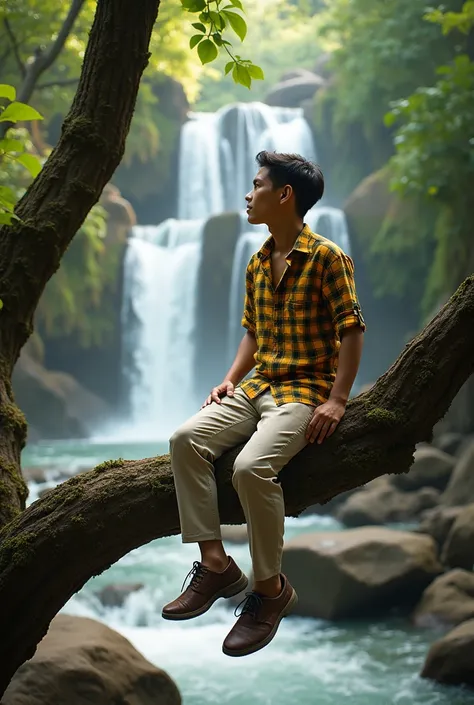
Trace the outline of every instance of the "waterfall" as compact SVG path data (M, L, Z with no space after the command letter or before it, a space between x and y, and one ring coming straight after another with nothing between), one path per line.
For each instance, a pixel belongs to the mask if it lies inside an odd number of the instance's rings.
M122 315L124 335L123 345L126 364L124 369L130 391L130 409L135 434L146 438L167 437L182 420L183 415L190 415L196 411L191 395L187 395L185 390L192 388L195 287L200 258L200 237L203 221L179 221L171 219L158 226L136 227L129 241L124 263L125 279Z
M245 194L250 190L256 169L255 156L261 149L298 153L315 162L316 154L311 131L301 109L271 107L258 102L226 106L215 113L192 112L181 130L179 153L177 216L156 225L134 226L125 261L123 320L124 373L129 384L132 425L135 435L166 438L178 424L198 409L202 400L194 398L194 347L197 333L195 324L196 284L201 266L205 267L201 254L207 219L215 215L231 211L241 213L241 233L231 257L232 267L228 290L229 306L228 328L222 332L222 349L218 351L224 364L232 360L244 330L240 326L245 288L245 270L251 255L258 250L268 234L264 226L250 226L243 211ZM318 205L309 212L306 219L312 230L335 242L349 252L349 239L344 214L339 209ZM212 310L205 314L212 317Z

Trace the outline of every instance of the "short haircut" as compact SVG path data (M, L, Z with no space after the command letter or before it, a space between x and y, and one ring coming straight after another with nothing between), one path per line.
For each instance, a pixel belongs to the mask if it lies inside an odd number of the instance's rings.
M296 210L300 217L304 217L309 209L313 206L322 198L324 191L324 176L319 166L305 159L301 155L264 151L257 153L256 160L259 166L268 168L269 177L275 188L280 188L288 184L292 186L295 197Z

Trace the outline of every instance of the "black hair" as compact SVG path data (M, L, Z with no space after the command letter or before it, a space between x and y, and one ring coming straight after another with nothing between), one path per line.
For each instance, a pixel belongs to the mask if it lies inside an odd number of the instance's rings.
M296 209L299 216L304 217L309 209L322 198L324 191L324 176L319 166L305 159L300 154L292 154L262 151L256 155L256 160L259 166L267 168L270 179L276 189L288 185L292 186L295 197Z

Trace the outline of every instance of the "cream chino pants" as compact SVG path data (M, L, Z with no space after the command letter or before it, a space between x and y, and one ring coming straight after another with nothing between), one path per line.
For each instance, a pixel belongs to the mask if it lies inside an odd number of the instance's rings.
M170 439L171 466L174 475L183 543L222 539L213 462L227 450L247 440L246 444L235 460L233 470L233 485L238 494L246 520L255 581L262 581L281 573L285 512L282 486L275 481L280 471L307 443L305 432L315 407L300 403L288 403L277 407L269 389L252 400L237 386L234 397L224 397L221 404L213 403L203 408L182 425Z

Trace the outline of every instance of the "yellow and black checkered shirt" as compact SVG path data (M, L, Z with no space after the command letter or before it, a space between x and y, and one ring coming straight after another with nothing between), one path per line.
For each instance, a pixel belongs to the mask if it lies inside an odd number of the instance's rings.
M246 293L242 325L255 335L258 348L255 356L256 368L253 376L242 381L240 386L251 399L269 388L278 406L290 402L300 402L316 406L328 399L336 374L341 333L346 328L358 326L366 330L355 290L353 261L336 244L314 233L305 225L286 259L287 266L277 288L272 283L271 255L273 247L273 236L269 237L258 252L250 260L246 274Z

